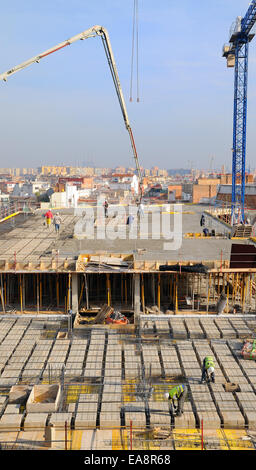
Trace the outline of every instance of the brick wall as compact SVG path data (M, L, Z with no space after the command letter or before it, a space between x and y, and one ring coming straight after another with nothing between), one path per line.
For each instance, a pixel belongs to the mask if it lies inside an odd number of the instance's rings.
M210 184L204 184L206 185L200 184L196 184L193 186L193 190L192 199L193 203L199 203L202 198L211 198L217 195L217 186L215 183L214 185Z

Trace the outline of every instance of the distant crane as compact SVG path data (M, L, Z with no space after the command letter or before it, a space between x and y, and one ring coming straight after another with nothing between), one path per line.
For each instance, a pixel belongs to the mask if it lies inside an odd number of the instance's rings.
M6 81L13 74L29 66L34 63L39 63L40 60L57 51L65 47L74 43L75 41L82 40L92 37L99 36L101 37L111 73L124 120L126 128L129 134L136 167L138 179L139 198L141 198L142 192L142 178L141 169L139 163L138 156L132 131L129 121L124 98L118 74L110 41L108 32L104 27L96 25L69 39L24 62L1 74L0 75L0 80Z
M245 219L244 209L245 205L245 172L246 150L247 102L248 66L248 56L249 44L256 34L251 31L256 21L256 0L251 1L245 17L237 17L236 22L231 26L229 44L223 46L223 57L226 57L228 67L235 67L234 92L233 134L233 140L232 177L232 202L231 206L232 224L239 222L244 223Z

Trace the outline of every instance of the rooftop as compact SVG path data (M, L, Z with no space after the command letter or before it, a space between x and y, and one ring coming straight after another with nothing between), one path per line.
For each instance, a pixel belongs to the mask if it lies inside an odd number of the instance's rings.
M126 225L128 207L123 207L123 215L105 217L98 214L96 206L89 209L94 212L90 220L82 212L78 213L73 209L65 209L59 210L62 218L62 222L59 235L56 234L53 225L48 229L44 224L43 211L37 211L32 215L21 214L1 224L0 229L0 269L10 269L14 263L20 263L20 269L35 268L41 263L45 263L46 270L58 258L59 267L66 263L70 270L74 270L74 263L80 254L132 254L135 261L150 261L163 263L167 261L174 262L187 262L198 263L204 261L229 260L232 241L225 236L205 238L187 238L185 234L202 232L200 220L204 207L193 205L182 205L182 233L181 244L175 247L167 231L164 234L163 221L166 221L167 230L174 230L174 218L177 213L176 205L145 206L144 213L140 223L135 220L131 226ZM179 239L179 225L175 226L175 237ZM162 221L159 230L155 229L160 218ZM82 232L77 229L82 222ZM85 231L89 228L93 228L90 233ZM57 210L52 210L53 215Z

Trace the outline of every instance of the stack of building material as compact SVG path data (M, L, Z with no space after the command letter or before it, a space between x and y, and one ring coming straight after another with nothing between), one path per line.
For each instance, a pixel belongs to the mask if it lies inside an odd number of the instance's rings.
M141 371L141 358L140 354L137 350L135 344L124 344L124 359L125 375L125 379L133 379L137 377L138 377L139 372L137 371Z
M172 318L171 317L170 322L171 331L173 339L187 339L187 332L183 319L179 318Z
M244 375L242 371L230 349L225 343L216 341L211 342L212 349L213 349L218 361L221 366L222 371L227 381L227 382L238 383L238 384L243 383L247 383L247 380Z
M49 367L50 365L51 374L52 376L56 375L56 377L60 376L62 372L67 356L69 348L70 342L70 340L66 339L56 339L47 361L46 368L43 374L43 377L47 377L49 373Z
M169 410L169 406L168 402L153 401L149 401L149 405L150 425L151 427L156 426L160 426L166 428L170 428L171 422L171 418Z
M85 368L83 374L84 378L91 379L98 377L101 377L102 372L104 352L105 346L105 335L99 335L93 335L91 336L89 348L86 360Z
M191 379L193 381L198 380L198 382L201 378L201 369L198 363L196 355L194 351L193 346L191 341L183 341L185 342L179 341L181 342L177 342L177 349L180 357L181 365L182 370L186 378L190 383Z
M104 373L105 381L109 380L114 379L119 382L121 382L122 376L122 349L121 345L113 343L109 341L107 347L107 349L105 355L105 368Z
M142 347L143 360L144 364L145 372L145 377L160 377L162 374L161 366L160 364L158 350L157 346L153 345L149 345L143 344Z
M245 338L252 338L254 334L254 332L247 326L246 322L242 319L234 319L232 318L229 320L232 326L235 330L237 333L238 337L242 339Z
M102 306L102 307L96 316L93 323L96 324L100 324L104 323L107 317L111 315L114 311L114 309L106 304Z
M44 368L50 351L52 347L52 340L45 340L41 339L43 340L39 340L28 361L26 364L22 374L22 380L26 380L34 378L35 379L40 377Z
M87 346L87 339L83 339L73 338L73 339L70 350L69 351L68 356L65 367L65 377L78 377L82 375L83 367Z
M221 337L221 334L219 330L214 322L214 320L209 318L200 318L199 321L206 338L211 339L217 339Z
M63 429L63 431L67 425L68 430L69 429L71 428L71 422L73 415L73 413L67 412L57 412L51 414L49 420L48 425L53 427L55 430L58 429Z
M164 376L167 377L178 377L182 375L181 367L175 346L171 344L161 344L160 348L163 366L164 372Z
M150 320L140 320L140 329L141 335L152 335L156 333L155 321L148 319Z
M216 325L220 331L221 333L221 338L228 339L234 338L238 337L236 330L234 329L228 319L224 318L217 318L214 320Z
M238 428L243 428L245 423L244 418L237 404L234 394L231 392L226 392L224 388L223 384L217 383L214 384L210 383L210 388L215 406L221 419L222 426L227 429Z
M205 336L200 324L199 319L193 318L186 318L185 320L185 324L187 328L188 332L188 337L192 339L194 338L197 339L204 339Z
M98 394L80 394L77 405L75 417L75 429L82 429L88 427L96 427L97 420L98 406Z
M189 387L191 392L191 400L193 409L195 413L197 422L200 427L203 419L203 425L205 429L212 429L220 427L220 418L217 412L215 405L212 400L211 395L207 386L193 383L190 383Z
M191 404L190 401L185 401L184 406L183 414L180 416L174 416L174 424L176 429L195 429L196 427L196 417Z
M46 426L49 414L48 412L43 412L35 413L31 412L33 413L27 413L25 417L24 426L24 430L34 429L38 428L43 430Z
M106 429L120 428L121 424L121 403L111 402L103 402L101 406L100 419L100 427L101 429L108 428Z
M155 320L155 326L157 335L161 337L161 338L165 337L169 338L170 336L170 332L169 321L166 319L159 319Z
M255 394L253 391L245 392L241 392L243 391L239 392L235 392L235 396L238 403L239 407L245 418L245 421L248 426L249 429L254 429L255 431L256 423L256 409Z
M145 405L141 402L134 405L126 405L124 411L125 422L125 426L131 426L134 431L143 429L144 431L146 427L146 418Z
M0 429L4 431L4 430L13 431L20 431L23 419L23 414L19 414L15 413L16 414L4 414L1 416L0 423Z
M125 270L129 268L129 263L121 257L116 257L104 255L88 255L86 260L79 258L76 265L76 271L82 271L99 272L100 269L106 271L121 271Z
M117 403L121 403L122 399L122 388L121 384L117 380L115 384L114 380L113 382L104 384L102 395L102 405L105 401L105 403L113 403L113 402Z
M256 389L256 366L255 361L248 361L243 359L239 359L239 364L244 375L247 379L248 383L250 383L253 388Z
M18 380L20 376L25 363L29 356L31 350L28 344L26 350L22 349L22 342L25 331L27 327L27 324L24 325L20 322L15 323L15 321L11 321L9 324L3 320L1 322L1 327L2 329L0 339L3 338L0 347L0 371L1 375L0 380L0 386L11 386L15 384ZM35 343L33 340L33 345Z

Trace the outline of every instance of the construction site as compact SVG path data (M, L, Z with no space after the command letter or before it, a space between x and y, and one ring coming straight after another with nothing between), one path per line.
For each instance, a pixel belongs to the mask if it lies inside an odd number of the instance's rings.
M98 205L79 207L53 208L17 211L0 220L0 450L144 450L148 451L197 450L256 450L256 242L252 224L248 223L244 202L245 186L245 141L241 152L238 125L233 150L233 172L232 203L224 208L197 204L145 204L142 211L137 211L143 201L141 169L127 113L107 30L100 26L95 26L0 75L2 80L76 41L101 36L134 156L138 188L130 194L128 202L104 209ZM228 66L234 66L236 55L255 36L250 33L256 19L256 2L252 1L246 16L238 21L223 55L228 58ZM174 387L186 389L187 393L180 413L175 412L166 397ZM210 357L214 366L214 380L201 380L205 357ZM58 231L50 219L49 211L62 219ZM255 219L256 211L250 210L250 219ZM237 119L244 115L239 108Z
M254 239L229 236L226 223L206 210L204 214L210 218L216 231L214 236L200 236L201 206L183 206L182 250L164 250L165 239L153 240L150 232L147 240L129 238L130 228L123 219L115 220L116 228L126 233L125 239L97 240L96 232L101 220L94 218L95 240L75 235L79 217L69 209L62 211L62 223L60 233L56 235L54 226L46 227L40 210L30 214L19 214L1 223L0 263L1 275L1 360L0 392L1 408L0 431L1 449L102 449L127 450L218 449L254 449L255 435L255 400L256 386L254 342L256 331L255 254ZM188 391L183 414L178 417L171 413L164 395L172 386L187 383ZM202 361L209 353L215 360L215 383L201 384ZM233 244L241 247L235 259L241 268L231 268ZM175 206L163 206L160 213L175 214ZM156 206L146 206L144 217L151 218ZM245 346L252 346L248 358L243 354ZM246 257L241 256L243 246L249 247ZM115 218L107 217L104 222L112 224ZM221 294L226 300L220 309Z

